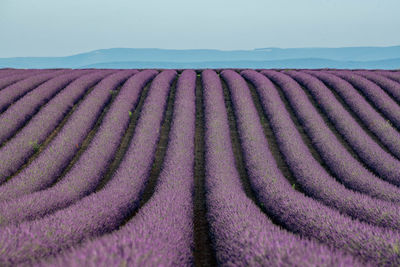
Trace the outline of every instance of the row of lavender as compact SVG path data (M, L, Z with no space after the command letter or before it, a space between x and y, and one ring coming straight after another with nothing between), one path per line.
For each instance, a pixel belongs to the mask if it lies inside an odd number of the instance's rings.
M220 78L215 71L207 70L201 74L204 94L207 208L211 235L217 261L222 265L353 265L368 263L382 265L400 265L399 205L399 159L400 151L398 99L400 92L399 74L394 72L302 71L241 71L241 75L229 69L219 73L229 89L248 176L259 205L246 197L235 166ZM167 96L176 77L176 71L142 71L44 70L40 71L2 70L0 74L0 91L2 112L0 118L2 144L0 148L0 261L2 265L37 262L44 257L43 265L193 265L193 159L196 73L189 70L183 71L178 79L172 124L167 151L155 192L149 202L121 229L110 234L137 208L148 178L164 117ZM136 109L142 89L151 81L151 85L139 117L132 140L122 161L112 178L101 191L97 189L116 152L129 124L131 111ZM254 86L281 152L303 193L297 192L283 175L269 149L248 84ZM291 118L283 100L287 101L314 147L325 162L325 168L313 157ZM345 149L321 118L323 113L352 150ZM43 143L66 117L67 120L53 139L38 154L34 145ZM86 149L79 148L98 121L99 126ZM79 150L80 154L69 170L60 177ZM283 230L270 221L269 216L288 230ZM103 119L100 115L106 106L110 107ZM67 115L72 106L77 106L76 110ZM76 244L95 237L82 245ZM312 103L310 97L317 103L317 108ZM75 246L73 250L62 251Z

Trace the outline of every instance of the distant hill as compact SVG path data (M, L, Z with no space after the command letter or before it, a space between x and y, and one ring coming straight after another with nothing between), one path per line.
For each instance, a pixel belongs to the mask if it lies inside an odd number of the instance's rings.
M273 48L262 48L251 50L241 50L227 51L206 49L200 50L182 50L130 48L119 48L105 49L64 57L34 57L0 58L0 68L141 68L257 68L356 68L373 68L400 69L400 45L391 47L362 47L328 48L293 48L289 49Z
M83 66L83 68L115 68L117 69L140 68L185 69L190 68L196 69L213 68L327 68L350 69L400 69L400 58L384 60L359 62L360 61L338 61L323 59L308 58L310 59L292 59L268 61L223 61L193 62L139 62L135 61L129 62L112 62L100 63Z

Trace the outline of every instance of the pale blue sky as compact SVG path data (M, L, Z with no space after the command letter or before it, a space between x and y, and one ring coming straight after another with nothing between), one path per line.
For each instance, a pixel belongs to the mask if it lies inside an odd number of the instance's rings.
M211 48L227 50L269 47L332 47L355 46L387 46L400 44L400 0L222 0L146 0L140 1L126 0L0 0L0 57L29 56L64 56L97 49L117 47L190 49Z

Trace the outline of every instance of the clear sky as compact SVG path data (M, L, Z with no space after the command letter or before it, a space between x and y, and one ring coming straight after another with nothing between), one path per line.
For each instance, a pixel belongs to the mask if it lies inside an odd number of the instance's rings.
M187 49L210 48L227 50L260 48L265 47L332 47L355 46L387 46L400 44L400 0L221 0L75 0L0 0L0 57L29 56L64 56L97 49L118 47Z

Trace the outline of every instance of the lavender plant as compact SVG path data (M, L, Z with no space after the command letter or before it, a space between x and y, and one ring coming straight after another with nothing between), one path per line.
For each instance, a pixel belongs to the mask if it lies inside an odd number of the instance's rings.
M400 266L399 202L398 173L399 132L369 100L361 87L379 88L378 94L384 93L394 101L400 72L378 71L345 71L346 75L361 77L360 84L351 84L328 70L274 71L260 70L263 74L249 70L167 70L163 71L149 70L0 70L0 125L5 117L16 120L7 141L0 145L0 171L11 167L6 183L0 184L0 266L189 266L196 264L198 228L193 222L198 210L197 178L194 173L195 147L195 134L196 106L195 87L201 72L205 121L205 199L209 234L218 266ZM260 122L263 111L271 127L273 139L297 182L289 183L275 161ZM174 99L171 127L167 138L162 127L170 117L167 101ZM153 190L154 166L161 168L154 192L148 200L145 188ZM330 122L353 151L344 148L330 128L324 124ZM164 143L164 137L169 139L162 165L155 159ZM314 147L329 170L325 169L310 155L310 146ZM229 122L236 125L230 129L223 90L233 109ZM233 147L230 138L233 128L239 136L238 144ZM292 120L293 116L299 121L307 136L302 136ZM262 110L257 111L252 98L259 97ZM256 92L251 96L247 81L253 83ZM177 75L176 94L171 91L171 86ZM132 130L133 136L125 148L127 134ZM218 73L228 87L223 89ZM303 138L313 141L308 147ZM113 158L124 153L121 161ZM232 148L240 154L236 159ZM138 106L139 97L145 101ZM150 82L149 90L142 89ZM144 191L147 197L141 200Z
M213 70L205 70L202 74L204 92L205 120L206 130L205 135L206 155L206 180L208 215L214 247L218 263L222 266L310 266L327 265L332 266L361 265L358 261L353 258L338 251L333 250L314 241L303 239L286 231L272 223L246 195L241 184L238 172L235 167L235 162L230 139L226 108L225 108L220 79ZM245 99L246 108L255 108ZM264 164L267 158L259 158Z
M15 101L19 98L43 83L62 74L67 74L65 73L74 72L71 70L58 70L53 72L47 73L41 73L22 80L4 88L0 92L0 114L4 111Z
M0 215L2 218L0 225L15 224L24 220L32 220L53 212L57 210L68 206L94 191L101 180L116 152L129 123L129 116L128 111L135 107L138 102L141 89L158 73L154 70L148 70L137 74L125 82L90 144L70 170L62 179L62 180L50 188L9 201L0 204ZM36 187L44 184L48 184L51 177L44 179L39 176L36 182L43 182ZM54 163L56 168L58 163ZM58 169L53 167L54 171Z
M396 202L400 202L400 190L399 188L384 181L370 172L346 150L318 114L307 101L307 97L301 93L300 87L286 77L288 87L292 90L284 88L285 93L287 93L289 100L293 105L298 107L303 106L302 110L299 108L295 110L297 115L312 143L321 156L324 162L337 179L347 187L379 199ZM321 109L340 131L344 137L358 133L358 138L365 137L370 143L373 142L365 133L363 135L363 130L346 110L342 106L328 88L318 79L310 75L300 72L290 71L285 73L301 84L312 96ZM398 140L400 140L400 134L398 134Z
M11 105L7 110L0 115L0 143L2 143L15 134L17 130L23 126L37 111L57 94L70 84L72 81L89 72L90 71L76 71L71 73L60 75L42 84Z
M194 163L195 102L196 73L192 70L184 70L180 76L177 85L172 122L166 154L162 169L153 196L131 220L118 231L86 243L82 247L78 247L53 259L40 263L44 266L70 266L74 265L89 266L95 263L98 266L118 266L122 265L135 266L191 266L193 262L192 250L193 246L193 198L192 194L194 183L193 167Z
M104 234L118 227L126 217L137 207L151 168L160 131L163 114L165 110L167 97L171 84L176 76L176 71L166 70L159 74L152 83L149 94L145 101L132 141L124 158L115 173L111 181L100 191L86 197L67 208L59 211L51 215L38 220L5 227L0 232L0 265L6 265L33 262L43 257L56 253L61 250L81 242L86 239Z
M366 122L371 131L373 131L388 148L392 147L391 151L395 151L399 144L399 133L388 124L366 101L349 83L331 74L324 72L307 72L318 78L339 94L342 98L362 120ZM345 124L338 120L336 125L336 129L342 132L342 135L357 154L363 161L368 166L377 173L379 177L396 185L400 185L400 174L399 161L385 151L364 132L355 124Z
M400 129L400 107L384 90L374 83L361 76L349 71L333 71L329 72L344 79L350 83L360 91L369 100L371 104L383 114L386 118L390 120L397 129Z
M78 126L76 121L72 126L75 128L70 128L68 124L73 124L72 119L63 127L65 130L60 133L53 139L45 153L39 160L38 158L39 163L32 165L37 168L32 171L28 169L28 177L32 182L43 181L41 177L49 179L49 177L45 175L45 171L54 171L54 168L49 168L50 164L59 162L55 159L62 158L64 159L67 154L71 159L78 149L76 145L81 143L94 124L96 119L100 114L104 106L111 98L111 96L103 94L104 89L115 88L128 77L135 72L129 71L120 72L110 76L98 85L99 89L95 90L90 95L85 105L81 109L86 109L86 113L82 113L78 115L71 116L81 124ZM32 140L28 137L23 138L23 142L18 143L19 139L12 140L0 149L0 162L3 162L0 166L0 176L2 182L10 175L17 171L25 162L27 158L34 152L31 146L26 143ZM62 169L69 161L64 160L62 165L57 167L56 172L60 173ZM69 154L72 149L73 153ZM96 109L93 108L97 105Z
M387 71L377 70L379 71L375 71L372 73L376 73L385 77L389 78L389 79L394 81L398 83L400 83L400 74L399 72L395 72Z
M400 228L400 208L395 204L375 199L348 189L329 175L321 165L314 158L302 139L283 103L281 99L273 99L276 101L275 110L269 110L269 119L278 144L284 158L298 183L308 195L354 218L373 224L384 227ZM280 86L293 108L295 113L302 123L307 132L313 131L317 131L317 125L323 125L322 119L308 100L305 94L296 82L289 77L281 73L272 71L264 71L264 73ZM242 80L239 84L239 79L227 74L226 77L227 82L233 87L235 82L246 89L246 85ZM331 141L325 137L329 129L327 131L318 142L325 144ZM267 91L276 90L271 83ZM318 130L322 133L323 129Z
M392 80L384 75L385 72L381 73L383 74L378 74L371 71L355 71L355 73L360 75L375 83L388 93L388 95L389 95L397 101L398 105L400 102L400 83Z
M0 69L0 79L15 75L24 73L28 73L32 71L33 70L19 69Z
M32 149L28 144L36 139L38 143L42 143L49 134L54 130L70 108L93 86L108 75L114 71L97 71L97 72L85 75L73 82L68 86L38 112L36 116L10 140L0 150L0 159L3 154L3 161L6 162L4 154L10 157L10 161L14 162L23 160L33 153ZM68 155L67 159L71 158L73 154L68 154L68 148L76 152L75 146L65 147L65 141L52 141L46 149L30 164L6 183L0 187L0 202L39 190L43 189L51 183L63 169L68 160L62 160L63 164L56 164L57 160L61 160L61 155L65 156ZM78 107L75 114L70 117L70 122L63 128L55 139L59 140L66 136L70 139L75 140L77 145L83 141L78 137L85 138L90 128L93 123L89 123L85 120L90 120L89 112L93 112L93 114L98 114L104 105L105 99L102 103L100 95L95 96L93 92L82 104L87 103L92 103L86 109ZM55 144L62 144L58 150ZM100 86L94 91L101 91ZM100 102L93 102L92 97ZM64 135L65 130L71 132ZM53 170L53 175L48 174ZM113 86L110 82L107 86ZM72 123L73 119L78 122ZM79 125L75 123L84 123Z
M3 73L3 75L0 75L0 91L4 88L22 80L30 77L34 75L42 74L47 73L54 72L54 70L50 70L46 69L42 70L41 69L35 70L37 69L34 69L30 70L22 70L24 71L19 70L18 72L11 72L10 74L6 72Z
M364 260L376 264L396 265L400 263L400 253L398 249L400 242L400 235L394 231L370 225L348 217L293 189L291 185L278 168L274 158L270 151L255 108L245 82L236 72L230 71L222 74L226 76L230 75L236 77L230 89L237 119L239 136L243 147L244 159L248 172L251 185L259 202L264 206L266 211L276 219L282 226L294 232L317 240L321 242L350 253ZM279 100L279 96L276 91L268 91L269 95L274 96L275 102L262 102L264 108L270 106L274 107ZM302 153L298 157L303 157Z

